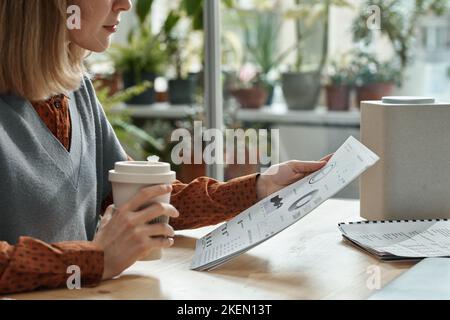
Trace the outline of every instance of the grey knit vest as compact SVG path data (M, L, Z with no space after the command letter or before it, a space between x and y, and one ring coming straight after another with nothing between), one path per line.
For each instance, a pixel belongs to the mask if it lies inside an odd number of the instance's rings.
M71 147L69 153L50 131L29 102L21 97L10 95L0 95L0 240L15 244L20 236L30 236L50 243L74 240L93 240L102 202L111 191L111 187L108 181L108 170L114 167L114 162L126 160L126 155L106 118L103 110L96 97L95 92L89 79L84 79L80 89L70 94L69 108L72 126Z

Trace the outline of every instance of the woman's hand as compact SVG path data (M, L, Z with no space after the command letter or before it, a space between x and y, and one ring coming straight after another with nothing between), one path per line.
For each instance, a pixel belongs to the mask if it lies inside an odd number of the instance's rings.
M108 207L103 218L98 232L93 240L104 252L104 265L103 280L111 278L118 275L127 268L133 264L141 257L148 254L152 249L170 247L173 243L174 229L167 224L146 224L151 220L159 216L164 215L171 217L178 217L179 213L172 205L164 203L155 202L144 209L139 210L153 198L169 193L172 190L170 185L159 185L141 189L137 195L114 212L112 205Z
M261 174L258 179L256 184L256 188L258 200L260 200L281 189L320 169L325 165L332 156L332 153L318 161L303 161L293 160L275 165L271 166L268 170Z

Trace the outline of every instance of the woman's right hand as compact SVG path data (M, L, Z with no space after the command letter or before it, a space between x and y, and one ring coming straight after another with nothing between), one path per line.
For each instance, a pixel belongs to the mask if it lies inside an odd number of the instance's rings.
M118 275L134 263L143 256L147 255L152 249L170 247L173 243L174 231L172 227L165 223L151 224L146 223L159 216L164 215L171 217L178 217L179 213L172 205L166 203L154 202L144 209L139 210L153 198L169 193L172 190L170 185L159 185L141 189L136 196L116 210L113 215L113 205L108 207L103 217L98 231L93 241L96 244L104 251L104 265L103 280L112 278Z

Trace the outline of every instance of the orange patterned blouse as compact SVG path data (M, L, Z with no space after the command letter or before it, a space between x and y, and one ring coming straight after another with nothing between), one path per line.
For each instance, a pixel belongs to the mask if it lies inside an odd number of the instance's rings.
M71 265L78 265L82 271L81 277L83 286L95 286L101 281L103 270L103 252L93 242L81 241L74 241L50 244L28 237L21 237L15 246L0 241L0 293L10 293L34 290L41 288L54 288L64 286L68 277L67 267ZM170 221L175 230L194 228L216 224L229 219L257 202L256 187L257 174L231 179L227 182L219 182L207 177L199 177L187 185L177 181L173 185L173 191L171 197L171 203L181 212L179 217ZM58 95L45 101L33 102L33 106L44 123L66 149L70 151L71 122L69 110L68 97L64 95ZM111 193L103 203L103 209L112 203Z

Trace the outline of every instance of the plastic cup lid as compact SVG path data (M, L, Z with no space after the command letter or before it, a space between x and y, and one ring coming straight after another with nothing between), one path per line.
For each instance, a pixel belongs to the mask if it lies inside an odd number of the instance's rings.
M150 184L157 184L172 183L175 179L175 172L170 170L170 164L162 162L138 161L123 161L119 162L116 162L114 169L109 171L109 180L113 182L131 183Z
M408 105L415 104L433 104L435 103L435 99L430 97L424 97L404 96L388 96L382 98L382 103L391 104L410 104Z
M125 161L121 162L116 162L115 164L114 171L120 173L127 173L148 174L159 174L166 173L170 171L170 164L162 162L158 162L136 161Z

